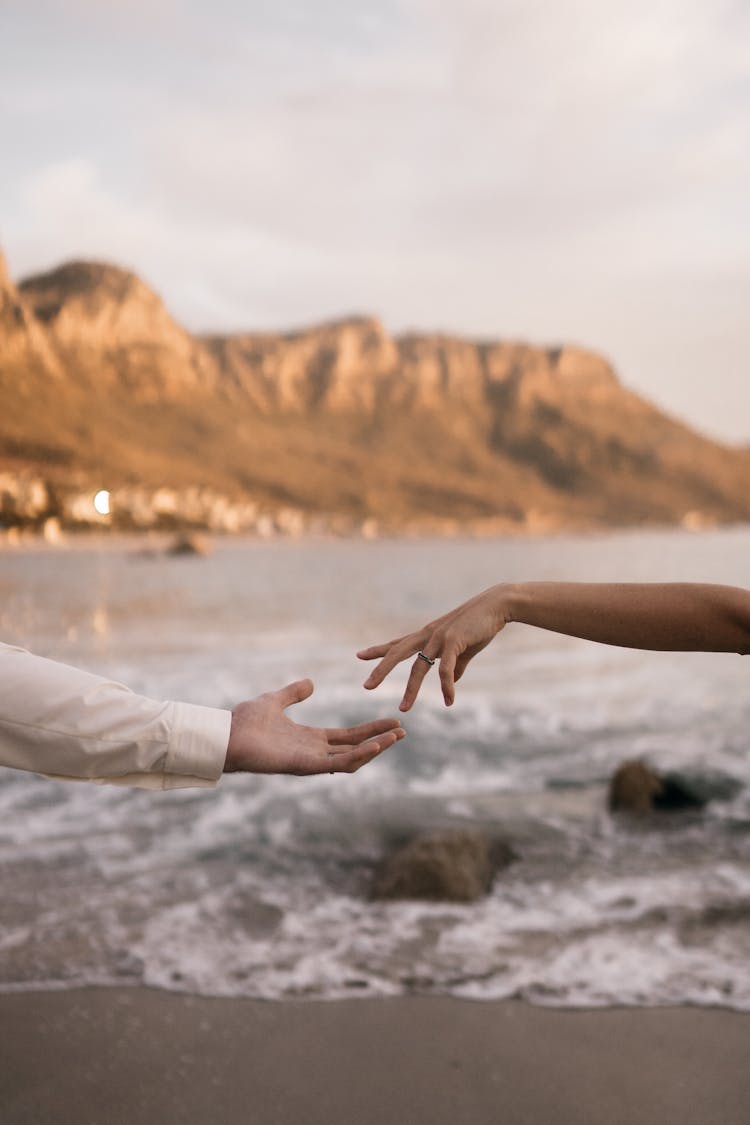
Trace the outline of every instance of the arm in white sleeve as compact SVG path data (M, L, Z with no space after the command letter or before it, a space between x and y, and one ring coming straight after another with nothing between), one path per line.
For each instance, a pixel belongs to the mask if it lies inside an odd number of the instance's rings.
M0 764L68 780L84 780L157 789L215 785L223 771L231 724L231 711L177 702L160 702L136 694L123 685L20 649L0 644Z

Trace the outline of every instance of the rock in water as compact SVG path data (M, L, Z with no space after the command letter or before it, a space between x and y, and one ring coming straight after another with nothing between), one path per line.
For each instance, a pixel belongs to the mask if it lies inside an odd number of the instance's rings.
M210 556L211 550L210 544L203 537L195 535L181 535L176 538L168 549L166 553L171 556Z
M476 900L490 891L496 872L516 858L510 845L481 832L455 830L420 835L388 856L377 871L373 888L373 898L386 900L409 899L467 902Z
M720 771L712 770L699 773L692 771L669 771L662 775L663 792L656 797L656 808L677 808L702 807L714 800L725 801L731 799L738 794L743 787L739 780Z
M710 800L729 800L738 793L742 786L736 779L717 771L702 773L671 771L660 774L641 761L629 761L620 765L610 782L609 795L609 806L612 811L639 813L703 808Z
M620 765L610 782L609 793L609 808L613 811L625 811L633 813L646 813L653 809L655 796L662 791L662 782L658 775L642 761L628 761Z

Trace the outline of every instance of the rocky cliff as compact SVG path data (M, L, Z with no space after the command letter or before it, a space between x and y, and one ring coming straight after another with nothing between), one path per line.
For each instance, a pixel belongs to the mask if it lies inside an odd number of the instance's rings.
M77 261L23 281L19 287L22 298L38 323L44 325L49 339L65 370L97 387L120 385L141 401L155 401L181 395L185 390L216 385L217 371L206 351L172 319L158 296L132 273L109 265Z
M24 281L16 290L0 263L0 385L5 406L0 418L0 470L30 465L63 483L69 477L117 487L205 487L270 510L285 508L357 522L375 519L385 528L455 527L466 522L492 530L686 521L698 524L747 519L750 514L750 455L703 438L623 387L606 359L576 346L550 347L422 334L392 337L376 319L358 316L293 332L193 337L174 321L157 295L133 274L109 265L75 262Z
M0 375L6 379L14 378L19 391L27 380L38 377L58 376L62 374L62 368L50 344L46 333L34 314L34 310L23 298L10 278L4 256L0 250Z

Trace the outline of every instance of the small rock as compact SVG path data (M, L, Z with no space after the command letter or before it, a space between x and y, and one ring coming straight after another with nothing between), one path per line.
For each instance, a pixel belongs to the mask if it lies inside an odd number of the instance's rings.
M505 841L493 839L485 833L456 830L420 835L388 856L377 871L372 892L373 898L385 900L411 899L465 902L473 901L488 893L498 870L506 866L516 858L511 847Z
M200 556L204 557L210 555L211 551L210 545L204 538L194 535L181 535L176 538L168 549L166 553L171 556Z

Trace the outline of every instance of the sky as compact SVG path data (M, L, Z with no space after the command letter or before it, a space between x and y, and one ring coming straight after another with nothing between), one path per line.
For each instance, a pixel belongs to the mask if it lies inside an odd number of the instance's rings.
M572 342L604 353L627 385L713 437L750 444L750 4L745 0L371 0L128 0L0 0L0 242L16 279L73 257L108 260L133 269L159 292L176 318L194 332L286 328L355 313L377 314L391 332L422 330L550 344Z

